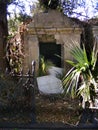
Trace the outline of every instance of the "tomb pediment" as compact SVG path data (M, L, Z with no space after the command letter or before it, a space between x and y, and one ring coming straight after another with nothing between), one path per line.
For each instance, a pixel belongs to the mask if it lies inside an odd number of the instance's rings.
M72 19L64 15L63 13L56 10L49 10L47 13L41 12L34 15L33 20L29 25L28 28L35 27L40 28L44 28L42 27L47 28L51 28L49 27L56 28L67 28L76 27L77 28L81 26Z

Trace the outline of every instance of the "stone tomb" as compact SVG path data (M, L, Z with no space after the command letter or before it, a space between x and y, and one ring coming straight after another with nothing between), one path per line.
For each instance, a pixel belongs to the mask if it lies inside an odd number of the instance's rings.
M25 51L24 70L27 70L27 66L31 66L32 60L35 60L36 64L36 71L38 70L39 66L39 60L41 55L42 55L47 59L45 60L50 60L54 63L56 63L55 65L58 67L64 68L66 72L68 69L69 71L69 65L64 61L68 59L72 60L73 59L71 55L70 54L70 49L74 47L75 45L80 46L81 32L82 34L83 29L79 23L74 20L70 18L69 18L62 13L56 10L50 10L46 13L42 12L38 13L35 14L31 23L27 26L27 30L24 34L24 43L25 47L24 51ZM60 57L58 58L55 56L57 55L61 56ZM42 50L41 48L42 46ZM59 58L61 57L61 59ZM53 49L54 48L56 49Z

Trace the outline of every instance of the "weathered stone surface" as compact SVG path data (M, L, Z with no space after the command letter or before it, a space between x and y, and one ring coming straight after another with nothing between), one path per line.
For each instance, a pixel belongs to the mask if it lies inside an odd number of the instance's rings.
M94 37L97 36L98 36L98 26L93 26L92 29Z
M28 46L28 49L25 49L25 50L27 54L27 58L26 58L28 62L26 63L28 64L27 66L31 64L31 60L35 60L36 64L36 68L39 68L39 64L40 50L40 43L52 43L61 44L61 56L62 58L61 63L61 67L65 69L67 71L70 69L68 65L66 64L65 60L67 59L72 60L72 57L70 53L70 47L74 47L74 43L77 43L78 47L80 44L80 40L81 34L83 30L83 28L78 23L74 21L70 18L69 18L62 13L56 10L49 10L48 13L45 13L41 12L34 15L33 20L27 27L27 32L24 37L28 37L27 41L25 42L25 46Z
M33 20L33 22L29 25L30 29L32 27L37 27L37 28L41 27L39 28L44 27L51 28L52 26L52 28L56 27L60 28L58 27L79 27L80 25L75 22L71 19L66 16L62 13L56 10L48 10L48 12L46 13L41 12L34 15Z
M51 75L47 75L47 76L38 77L37 80L38 88L40 92L40 93L45 94L58 94L63 93L63 88L61 80Z

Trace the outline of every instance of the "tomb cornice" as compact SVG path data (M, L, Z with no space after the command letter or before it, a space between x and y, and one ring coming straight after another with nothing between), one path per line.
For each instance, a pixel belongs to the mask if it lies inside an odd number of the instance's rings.
M81 32L84 30L81 28L75 28L77 27L73 28L54 28L50 27L52 28L49 27L47 28L28 28L30 29L26 32L30 35L40 35L44 34L48 35L49 34L54 34L52 35L57 34L68 34L72 33L81 34Z

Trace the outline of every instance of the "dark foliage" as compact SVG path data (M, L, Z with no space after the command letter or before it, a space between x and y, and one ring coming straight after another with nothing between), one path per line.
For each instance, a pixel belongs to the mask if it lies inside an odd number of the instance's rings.
M43 8L47 8L56 9L59 5L59 0L39 0L41 6L45 7Z

